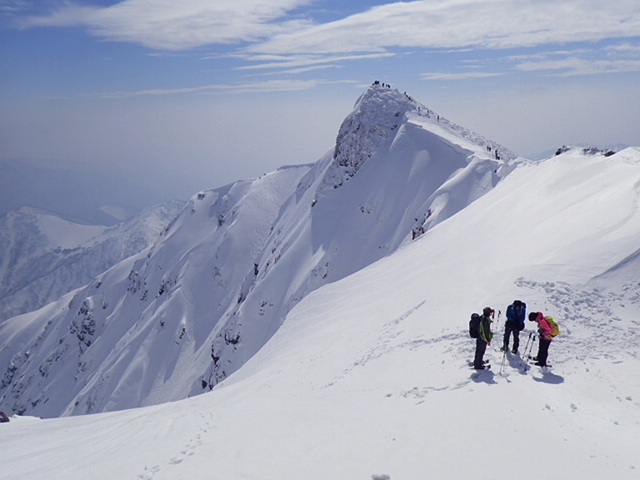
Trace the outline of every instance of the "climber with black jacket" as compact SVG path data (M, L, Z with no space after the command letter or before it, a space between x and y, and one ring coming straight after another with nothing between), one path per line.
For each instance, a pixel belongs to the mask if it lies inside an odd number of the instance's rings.
M491 344L492 337L491 328L492 319L495 311L489 307L484 307L479 329L479 334L476 340L476 348L474 362L474 369L479 370L483 370L487 367L484 361L484 356L487 345Z

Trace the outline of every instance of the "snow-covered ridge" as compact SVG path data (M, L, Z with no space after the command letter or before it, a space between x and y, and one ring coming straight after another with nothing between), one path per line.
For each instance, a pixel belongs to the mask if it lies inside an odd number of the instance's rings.
M288 313L307 295L326 284L340 280L389 255L462 210L498 185L521 161L487 148L496 145L450 123L396 90L374 86L366 90L340 130L335 148L313 165L286 167L266 175L196 194L149 251L122 262L70 296L31 314L7 321L0 328L0 368L7 365L0 389L1 401L15 412L49 416L91 413L155 404L207 392L242 367L279 329Z
M442 132L452 133L455 137L465 139L477 146L484 147L498 159L513 160L517 156L506 148L448 120L418 102L408 95L390 87L376 82L365 91L356 102L353 112L346 117L339 130L333 155L333 162L323 181L320 192L327 188L337 188L354 176L364 163L375 154L385 140L393 137L395 130L409 119L422 124L430 123Z
M563 153L574 151L579 151L586 155L599 155L610 156L616 153L616 152L610 149L605 149L597 147L581 147L569 145L564 145L556 150L555 155L559 155Z

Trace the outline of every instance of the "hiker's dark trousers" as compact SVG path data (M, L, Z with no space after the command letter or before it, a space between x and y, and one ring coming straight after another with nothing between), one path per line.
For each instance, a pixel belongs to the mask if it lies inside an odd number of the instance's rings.
M518 350L519 346L519 335L520 331L519 331L517 322L507 321L505 323L504 346L505 350L508 349L511 334L513 334L513 350Z
M539 340L539 348L537 357L537 361L543 366L547 364L548 353L549 347L552 341L541 338Z
M481 337L476 339L476 349L474 361L474 368L481 368L483 365L483 358L486 350L487 344Z

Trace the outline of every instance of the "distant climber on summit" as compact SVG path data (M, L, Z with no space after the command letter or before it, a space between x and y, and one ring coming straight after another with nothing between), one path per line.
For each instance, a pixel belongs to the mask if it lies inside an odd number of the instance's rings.
M484 307L479 327L479 334L476 340L476 348L473 368L477 370L482 370L488 368L483 360L487 345L491 344L492 337L491 326L494 310L489 307Z
M519 343L519 332L523 330L525 326L526 312L526 304L519 300L515 300L512 304L507 307L506 315L504 339L502 350L507 352L509 349L509 341L512 334L513 336L513 346L512 353L518 353Z

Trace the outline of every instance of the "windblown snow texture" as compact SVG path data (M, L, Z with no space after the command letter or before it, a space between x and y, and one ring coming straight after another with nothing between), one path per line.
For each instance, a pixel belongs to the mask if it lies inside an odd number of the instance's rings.
M277 330L290 310L311 292L325 284L337 281L388 255L487 193L519 163L507 149L453 124L398 91L374 85L367 89L341 127L333 153L325 155L316 164L282 168L265 176L198 193L149 251L123 262L79 290L40 311L5 322L0 331L3 346L0 365L6 365L0 390L2 401L10 411L47 417L100 412L160 403L206 392L237 370L262 347Z

